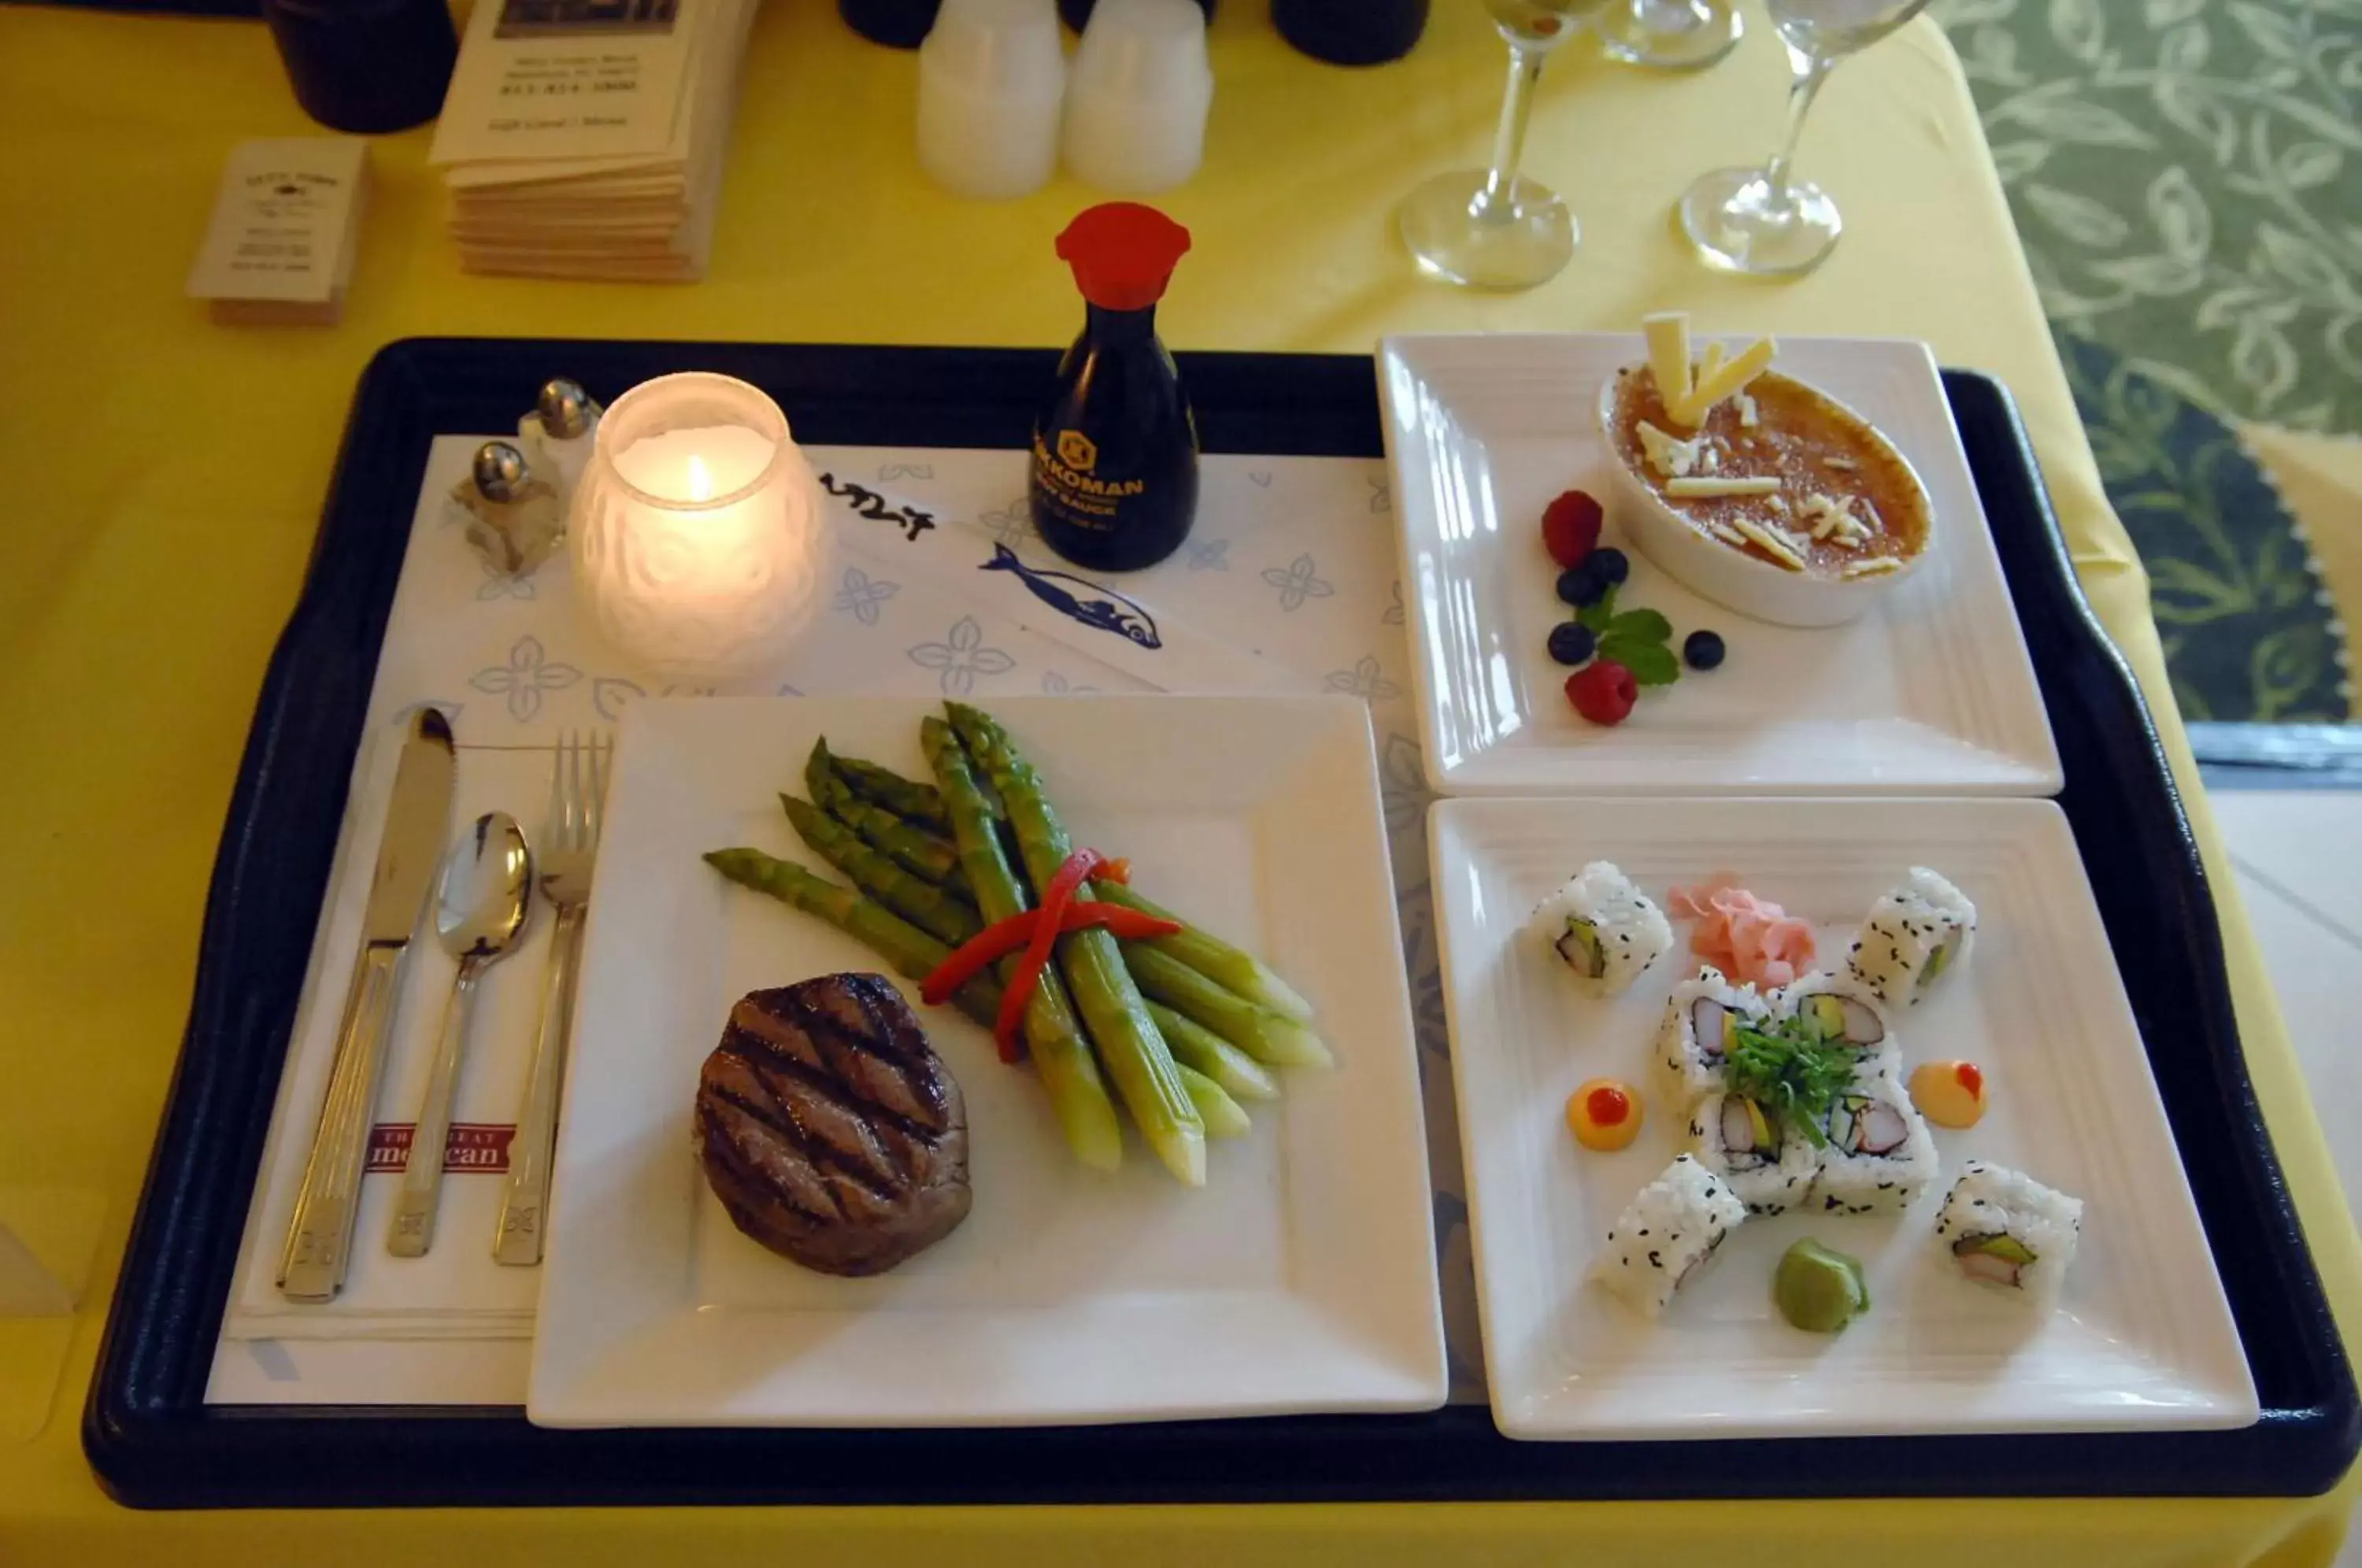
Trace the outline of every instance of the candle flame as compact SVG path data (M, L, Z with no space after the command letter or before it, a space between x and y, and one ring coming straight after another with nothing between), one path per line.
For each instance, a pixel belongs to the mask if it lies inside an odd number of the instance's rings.
M707 467L700 456L692 454L688 458L688 484L690 500L696 503L712 500L714 492L712 478Z

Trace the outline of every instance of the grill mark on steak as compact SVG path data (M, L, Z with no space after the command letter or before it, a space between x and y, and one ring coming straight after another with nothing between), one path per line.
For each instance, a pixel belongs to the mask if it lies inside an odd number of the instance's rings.
M967 1213L966 1132L963 1098L897 989L878 976L836 975L742 998L701 1072L694 1123L696 1143L710 1183L740 1231L806 1265L841 1274L870 1274L890 1267L954 1229Z

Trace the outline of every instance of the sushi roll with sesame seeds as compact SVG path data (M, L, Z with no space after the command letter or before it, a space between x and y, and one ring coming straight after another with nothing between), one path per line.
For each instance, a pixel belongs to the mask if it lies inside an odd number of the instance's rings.
M2046 1307L2056 1299L2077 1249L2083 1203L2020 1172L1986 1162L1967 1161L1938 1213L1935 1232L1965 1277Z
M1591 1277L1647 1317L1660 1316L1682 1288L1698 1275L1730 1232L1746 1220L1747 1208L1727 1185L1690 1155L1680 1156L1635 1197L1606 1234L1606 1243L1591 1264Z
M1827 1143L1819 1151L1819 1174L1809 1209L1819 1214L1860 1216L1898 1213L1908 1209L1940 1173L1939 1159L1929 1132L1901 1085L1890 1077L1869 1073L1836 1096L1822 1128Z
M1778 1015L1801 1020L1820 1040L1841 1044L1854 1056L1860 1075L1900 1077L1902 1052L1886 1007L1875 992L1849 973L1821 971L1805 976L1773 994L1771 1000Z
M1820 1170L1816 1149L1802 1127L1765 1110L1758 1102L1738 1094L1720 1094L1702 1100L1690 1110L1686 1147L1703 1166L1719 1177L1754 1215L1777 1215L1805 1202Z
M1662 911L1612 863L1598 860L1590 864L1538 906L1530 921L1536 933L1567 966L1584 994L1603 999L1622 993L1672 944L1672 930Z
M1656 1055L1664 1070L1676 1104L1686 1106L1709 1096L1719 1095L1725 1088L1725 1060L1738 1027L1771 1021L1772 1004L1751 986L1736 986L1715 966L1702 966L1695 975L1673 987L1657 1037Z
M1882 896L1873 907L1848 953L1847 972L1893 1010L1917 1006L1947 977L1967 967L1976 929L1975 907L1949 880L1926 867L1913 867L1904 882Z

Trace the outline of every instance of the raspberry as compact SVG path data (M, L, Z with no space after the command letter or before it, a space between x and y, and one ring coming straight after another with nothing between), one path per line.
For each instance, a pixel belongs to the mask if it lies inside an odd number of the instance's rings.
M1638 682L1628 668L1614 660L1600 657L1568 678L1564 688L1569 701L1584 718L1599 725L1619 724L1632 711L1639 694Z
M1604 513L1599 502L1585 491L1571 490L1561 494L1548 505L1542 518L1542 536L1550 556L1562 568L1573 569L1589 558L1599 542Z

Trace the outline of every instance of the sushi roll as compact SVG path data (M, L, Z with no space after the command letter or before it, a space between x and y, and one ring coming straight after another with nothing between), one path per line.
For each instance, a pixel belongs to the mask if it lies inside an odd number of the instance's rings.
M1823 1214L1873 1215L1898 1213L1909 1208L1939 1173L1939 1160L1928 1130L1901 1086L1889 1077L1870 1073L1836 1096L1823 1128L1827 1143L1821 1150L1815 1209Z
M1916 1006L1948 976L1965 968L1970 955L1976 925L1974 906L1960 890L1942 876L1926 867L1913 867L1904 882L1883 895L1873 907L1850 948L1847 963L1848 973L1893 1010Z
M1689 1151L1704 1167L1720 1178L1754 1215L1776 1215L1805 1201L1819 1169L1816 1148L1801 1128L1767 1112L1756 1102L1738 1094L1722 1094L1702 1100L1691 1110L1688 1127Z
M2047 1305L2057 1297L2078 1246L2082 1203L2017 1171L1986 1162L1967 1161L1938 1213L1936 1231L1966 1277Z
M1884 1004L1870 988L1849 974L1823 971L1805 976L1776 993L1772 1000L1778 1014L1801 1020L1820 1040L1842 1043L1855 1058L1860 1074L1900 1077L1902 1055Z
M1603 998L1620 994L1672 944L1672 931L1663 912L1611 862L1595 861L1538 906L1530 921L1537 934L1565 963L1585 995Z
M1770 1021L1773 1009L1753 987L1733 985L1718 968L1703 965L1695 976L1674 986L1659 1031L1657 1052L1679 1104L1687 1105L1705 1097L1721 1094L1725 1086L1725 1059L1738 1026Z
M1590 1273L1603 1286L1648 1317L1660 1316L1676 1295L1708 1262L1727 1236L1746 1220L1746 1206L1725 1184L1693 1157L1682 1155L1639 1192L1607 1233L1606 1246L1594 1260Z

